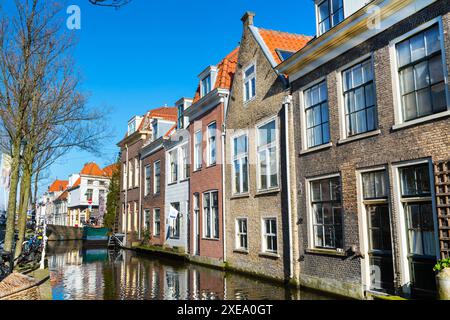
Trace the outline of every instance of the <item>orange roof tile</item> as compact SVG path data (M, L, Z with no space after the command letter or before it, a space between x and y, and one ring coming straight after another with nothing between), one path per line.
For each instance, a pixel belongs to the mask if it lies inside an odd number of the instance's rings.
M81 175L98 176L104 176L104 172L96 163L92 162L91 163L87 163L83 168L80 173Z
M278 64L282 62L276 50L280 50L293 52L297 52L307 44L312 38L312 37L304 35L295 34L284 32L258 28L259 33Z
M71 186L71 188L75 188L79 186L80 186L81 182L81 178L78 178L75 183Z
M214 88L231 89L233 78L235 73L238 60L239 46L231 52L217 65L218 71L215 86ZM197 102L200 98L200 83L197 88L193 103Z
M150 121L149 120L153 118L158 118L170 121L176 122L178 118L177 109L176 107L161 107L148 111L144 117L138 130L140 131L146 129L150 129L145 126L148 126Z
M69 182L65 180L55 180L51 185L48 190L50 192L57 192L66 190L67 187Z
M117 164L113 164L108 166L104 168L103 167L104 176L108 177L112 177L113 173L120 168L118 166Z
M165 138L166 136L166 138L171 136L171 134L175 132L177 127L177 125L174 125L164 136Z
M64 191L56 200L57 201L63 201L68 199L68 191Z

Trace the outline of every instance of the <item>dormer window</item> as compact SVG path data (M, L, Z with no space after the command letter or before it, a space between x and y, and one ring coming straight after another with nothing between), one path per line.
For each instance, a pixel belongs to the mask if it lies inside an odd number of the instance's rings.
M183 129L184 127L184 104L180 104L178 107L178 121L177 123L178 129Z
M128 135L129 135L133 134L136 130L136 123L137 122L133 121L129 123L128 126Z
M152 124L152 130L153 138L155 141L158 136L158 122L156 121L155 120Z
M318 29L318 34L319 36L323 34L344 20L344 15L343 0L324 0L324 1L317 3Z
M276 49L276 51L281 61L284 61L290 58L295 52L291 51L284 50L278 49Z
M201 96L203 97L207 95L211 90L211 75L209 75L202 79L201 84Z

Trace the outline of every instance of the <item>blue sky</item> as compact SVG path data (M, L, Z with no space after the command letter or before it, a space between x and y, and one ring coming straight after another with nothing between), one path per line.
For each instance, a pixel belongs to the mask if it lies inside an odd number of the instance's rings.
M78 172L86 161L94 161L103 166L112 163L118 152L116 144L124 134L128 119L137 114L144 114L147 110L165 105L172 105L180 98L193 96L197 85L197 76L206 66L217 63L230 51L238 45L242 32L242 24L240 19L245 11L250 10L256 12L255 25L269 29L313 35L315 31L314 22L314 9L312 0L297 0L279 2L258 0L238 1L195 0L190 1L172 0L157 1L141 0L134 0L128 5L118 10L110 8L92 6L87 0L71 0L67 4L77 4L81 9L81 30L74 31L78 39L75 58L82 76L83 90L89 93L89 105L112 109L109 122L114 134L106 142L101 157L74 151L59 160L50 170L50 177L42 183L41 190L55 178L64 179L74 172Z

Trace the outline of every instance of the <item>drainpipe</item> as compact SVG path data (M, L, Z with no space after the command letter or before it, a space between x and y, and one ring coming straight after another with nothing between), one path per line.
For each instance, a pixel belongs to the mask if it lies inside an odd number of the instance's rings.
M128 245L127 244L128 221L128 190L129 176L128 178L129 172L129 159L128 144L125 145L126 151L126 168L125 173L126 177L125 189L125 216L124 214L125 219L124 246Z
M284 101L285 123L285 135L286 157L286 178L287 190L288 212L288 217L289 239L289 276L291 280L293 277L293 269L294 269L293 265L294 261L293 254L293 239L292 235L293 231L292 224L291 196L291 192L290 188L291 184L291 176L290 178L291 170L289 165L290 155L290 148L289 129L288 131L289 125L289 108L291 104L292 100L292 95L286 96Z
M225 188L225 169L226 163L225 154L226 132L225 115L228 105L228 95L222 98L221 101L224 105L224 109L222 115L222 132L221 137L222 143L221 147L222 161L222 212L223 246L223 261L225 262L227 259L227 254L226 227L226 221Z

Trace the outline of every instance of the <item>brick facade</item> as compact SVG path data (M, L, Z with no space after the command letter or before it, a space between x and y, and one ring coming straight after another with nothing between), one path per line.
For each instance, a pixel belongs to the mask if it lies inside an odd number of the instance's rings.
M299 233L301 282L319 288L340 293L361 297L361 273L363 260L359 257L351 255L342 256L308 251L311 245L308 241L309 234L307 208L309 201L306 196L307 179L319 176L337 173L341 175L344 234L344 250L348 250L351 246L361 247L361 228L358 198L357 170L374 167L385 167L389 175L390 194L389 201L391 216L394 258L395 282L399 293L406 288L400 288L404 282L404 278L399 261L403 258L401 251L399 222L401 218L395 204L397 195L393 192L393 165L409 160L424 159L436 161L450 158L450 119L446 117L395 130L393 82L391 68L390 41L437 17L442 16L443 30L448 72L450 52L450 40L448 36L450 29L449 1L439 1L421 11L338 57L325 63L315 70L292 83L292 88L296 123L300 123L300 99L301 89L320 78L325 77L327 82L330 128L331 147L301 155L302 135L300 126L296 126L295 138L298 158L296 165L298 181L298 210L301 224ZM375 83L379 133L373 136L340 144L340 116L338 102L340 91L337 79L340 68L365 55L373 53L374 79Z

